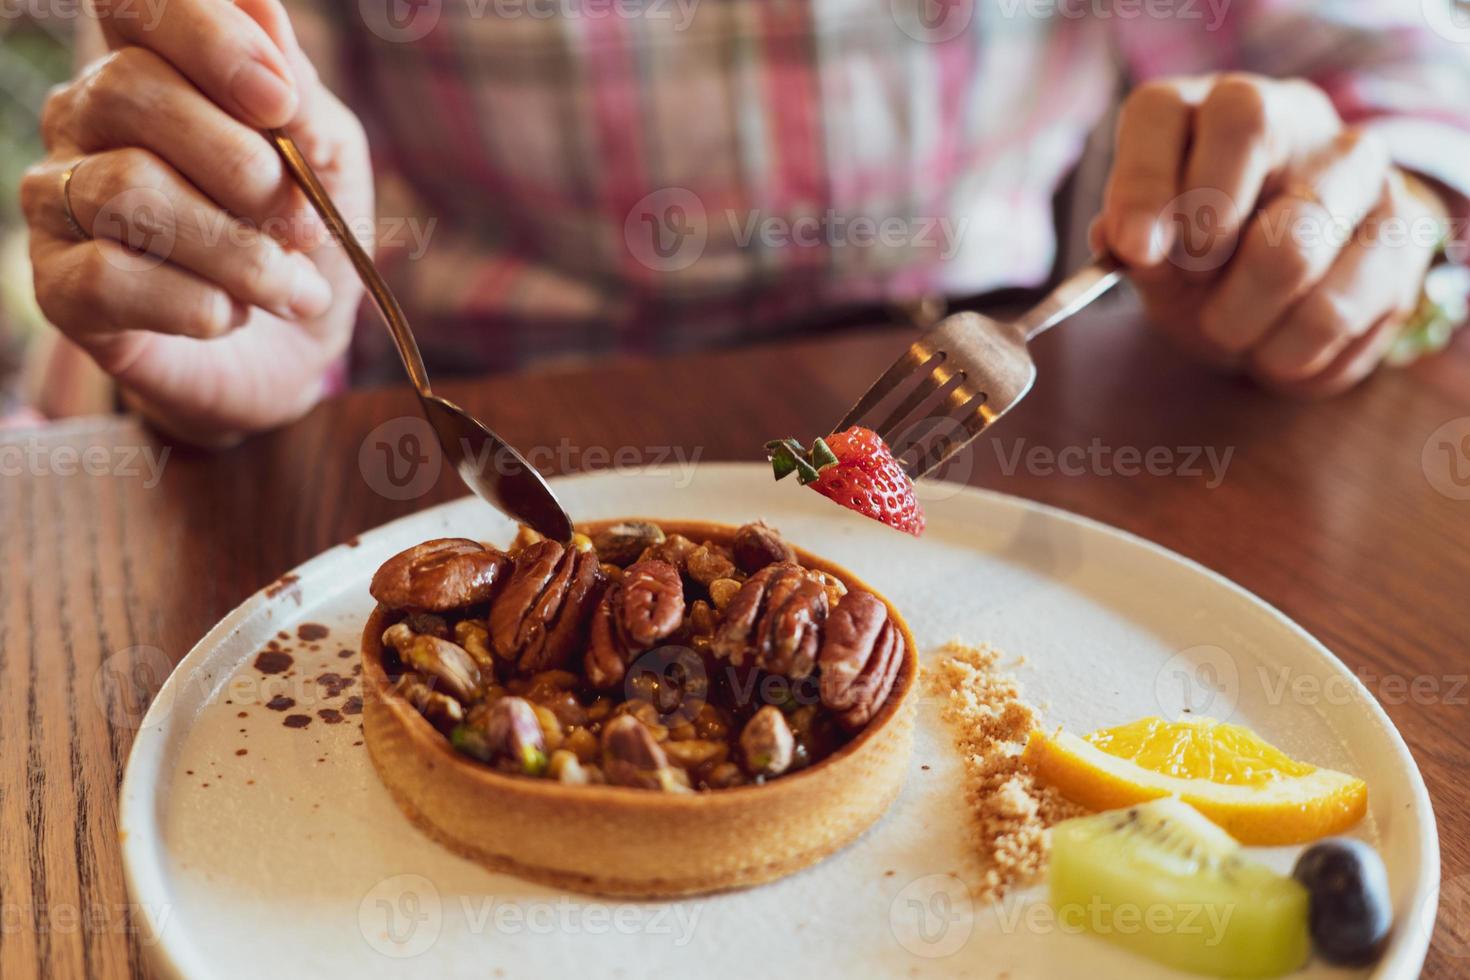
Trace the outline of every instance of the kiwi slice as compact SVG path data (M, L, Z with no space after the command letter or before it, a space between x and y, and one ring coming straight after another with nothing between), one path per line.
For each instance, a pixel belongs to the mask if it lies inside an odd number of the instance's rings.
M1062 931L1088 931L1153 960L1187 972L1222 977L1272 977L1301 968L1309 955L1308 892L1297 882L1245 858L1237 841L1177 798L1163 800L1063 822L1053 829L1049 895Z

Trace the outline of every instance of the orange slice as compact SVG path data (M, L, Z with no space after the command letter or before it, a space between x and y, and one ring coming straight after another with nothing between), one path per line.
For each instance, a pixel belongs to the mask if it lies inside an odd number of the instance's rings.
M1080 737L1063 731L1031 733L1023 758L1037 776L1072 801L1095 810L1115 809L1173 795L1189 803L1244 844L1266 845L1300 843L1339 833L1355 824L1366 813L1367 784L1349 775L1294 760L1246 728L1203 718L1171 722L1150 718Z

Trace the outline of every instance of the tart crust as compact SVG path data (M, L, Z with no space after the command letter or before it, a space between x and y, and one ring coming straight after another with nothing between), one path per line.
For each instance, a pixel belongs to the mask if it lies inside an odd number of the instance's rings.
M772 881L815 863L859 838L886 810L902 788L911 750L918 660L913 636L898 610L887 604L905 642L903 661L888 700L863 730L835 753L808 768L763 784L678 795L609 785L574 785L502 774L461 755L411 705L392 690L383 664L381 638L389 613L380 606L369 619L362 638L365 742L383 785L412 822L439 843L489 869L557 887L612 897L663 898L732 889ZM736 529L722 524L655 520L666 532L729 544ZM872 590L849 572L797 548L800 563L836 575L850 588ZM584 525L591 532L609 521Z

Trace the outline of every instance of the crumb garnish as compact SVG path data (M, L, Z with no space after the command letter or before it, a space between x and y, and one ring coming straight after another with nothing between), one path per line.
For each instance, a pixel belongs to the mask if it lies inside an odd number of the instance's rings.
M940 701L940 715L951 731L965 768L965 797L972 818L971 837L983 868L979 883L971 893L981 900L1000 901L1014 888L1035 882L1045 870L1050 844L1049 827L1082 811L1050 788L1038 783L1019 758L1027 737L1038 724L1036 709L1024 700L1020 685L999 667L1000 654L995 650L951 641L939 650L935 664L924 669L929 693Z

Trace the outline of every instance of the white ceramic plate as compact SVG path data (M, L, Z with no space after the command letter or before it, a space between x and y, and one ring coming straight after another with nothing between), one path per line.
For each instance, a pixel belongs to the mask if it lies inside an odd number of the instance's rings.
M180 664L152 706L134 743L122 792L121 825L128 882L151 932L147 943L161 971L189 977L332 976L769 976L1165 977L1173 974L1050 919L1040 888L1020 893L999 908L970 903L963 887L978 871L966 846L958 757L930 702L921 703L915 755L906 789L885 818L859 842L815 868L759 889L672 904L593 901L488 873L429 842L403 818L375 779L353 709L357 636L372 604L365 586L382 559L415 542L449 533L508 543L513 527L476 500L466 499L405 518L319 556L229 614ZM763 515L795 542L851 568L902 607L924 652L954 637L1001 648L1048 722L1080 731L1186 708L1248 724L1296 757L1362 775L1370 785L1371 814L1359 830L1386 858L1398 920L1397 933L1376 977L1417 977L1435 916L1439 873L1437 834L1425 786L1404 743L1370 695L1326 649L1274 609L1206 569L1117 530L1015 498L942 485L924 488L930 529L917 541L853 516L755 466L720 465L694 471L594 475L556 481L557 490L578 518L644 515L739 522ZM262 674L258 653L279 635L293 666ZM1277 868L1289 869L1295 848L1258 852ZM1301 976L1355 975L1314 966ZM264 704L276 697L297 702L281 711Z

